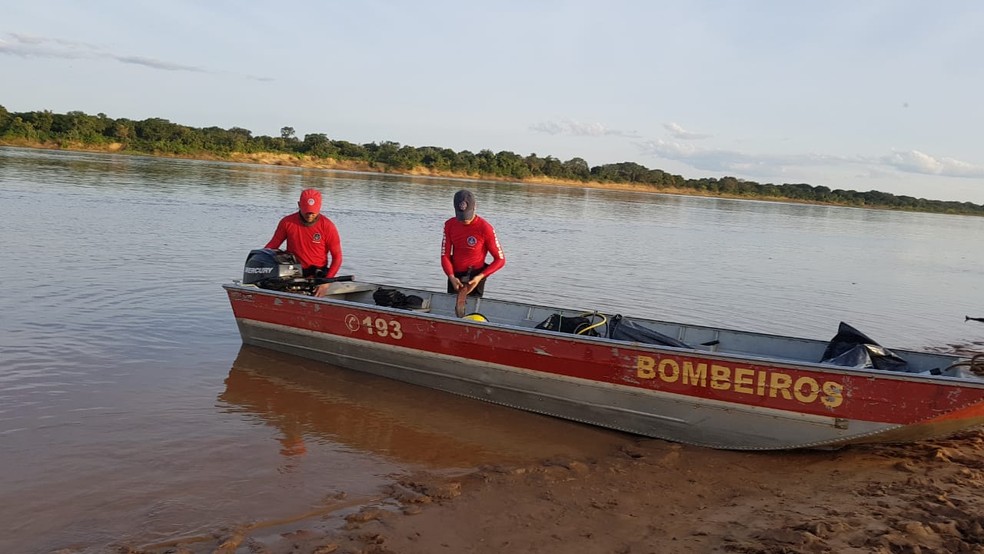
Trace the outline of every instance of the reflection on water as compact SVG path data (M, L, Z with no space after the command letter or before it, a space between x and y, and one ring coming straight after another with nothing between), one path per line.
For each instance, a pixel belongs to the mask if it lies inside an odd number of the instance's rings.
M366 280L441 290L446 282L438 262L442 222L452 215L450 198L463 185L477 190L479 212L496 226L509 263L488 284L487 295L497 298L829 339L843 319L891 348L923 348L982 340L984 325L963 320L964 315L984 316L984 260L973 247L984 241L984 218L960 217L541 186L503 184L168 159L0 148L0 257L6 262L0 301L0 503L0 552L46 552L69 547L100 553L116 539L143 544L321 509L337 491L356 499L370 497L395 474L421 467L446 470L560 454L589 453L625 436L344 371L280 354L243 348L221 283L241 277L246 252L267 243L279 218L294 209L299 190L313 185L324 192L326 211L338 226L346 253L342 271Z
M305 359L263 349L243 346L225 383L227 389L218 397L230 413L248 414L277 429L282 446L281 453L289 457L306 453L309 443L345 445L349 449L384 456L398 463L440 468L475 467L484 464L527 461L549 456L583 454L595 449L600 452L619 440L618 435L595 428L479 402L445 393L339 368Z

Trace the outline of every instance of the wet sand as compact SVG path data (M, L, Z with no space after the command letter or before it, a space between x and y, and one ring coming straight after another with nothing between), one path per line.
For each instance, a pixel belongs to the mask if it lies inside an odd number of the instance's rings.
M370 502L300 521L238 529L215 530L214 535L150 547L122 546L120 552L317 553L463 553L523 552L686 553L696 552L855 553L984 552L984 429L941 440L914 444L853 447L833 451L759 452L717 451L625 435L611 451L599 457L551 459L524 466L483 468L458 477L427 474L405 476Z

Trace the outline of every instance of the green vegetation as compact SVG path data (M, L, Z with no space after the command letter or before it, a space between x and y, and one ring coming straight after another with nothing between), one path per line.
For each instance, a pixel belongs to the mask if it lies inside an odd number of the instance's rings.
M673 192L752 199L779 200L968 215L984 215L984 206L966 202L930 200L875 191L861 192L800 184L762 184L732 177L688 179L630 162L591 166L581 157L563 161L551 156L542 157L532 154L525 157L511 152L485 150L475 153L431 146L415 147L392 142L357 144L342 140L333 140L323 133L306 134L300 141L292 127L283 127L279 137L255 136L247 129L236 127L224 129L218 127L194 128L156 117L139 121L111 118L101 113L94 116L77 111L59 114L48 111L13 113L0 106L0 143L15 145L51 145L63 148L121 150L126 152L194 157L229 157L235 154L256 154L267 153L351 163L371 169L395 172L410 172L422 170L440 175L513 180L548 180L587 183L640 185L655 192Z

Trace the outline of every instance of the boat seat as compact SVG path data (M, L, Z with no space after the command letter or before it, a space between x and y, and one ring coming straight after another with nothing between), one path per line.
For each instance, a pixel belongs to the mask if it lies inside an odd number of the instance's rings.
M351 293L375 290L375 286L370 284L351 282L337 282L331 284L326 294L327 296L336 295L342 295Z
M409 311L425 313L429 313L431 309L429 301L425 300L424 304L419 308L405 308Z

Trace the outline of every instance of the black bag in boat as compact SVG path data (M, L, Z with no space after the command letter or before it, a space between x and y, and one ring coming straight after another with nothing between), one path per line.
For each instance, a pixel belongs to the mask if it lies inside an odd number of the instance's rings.
M396 303L401 302L405 299L405 295L401 292L395 289L378 288L373 294L373 298L376 305L386 307L392 307Z
M838 332L828 345L822 356L821 363L828 363L842 366L860 368L873 368L883 370L907 372L908 368L906 361L848 324L840 322Z
M536 326L536 329L540 329L589 336L600 336L592 327L595 324L591 317L583 316L564 316L558 313L554 313L547 319Z
M379 288L373 293L374 302L379 306L413 310L422 308L423 302L423 298L416 295L407 295L395 289Z
M621 314L616 314L610 321L608 325L608 338L620 340L675 347L688 348L692 348L691 346L676 339L630 321L625 320Z
M405 309L416 310L420 310L423 306L423 298L419 296L410 294L405 296L403 301L398 305L394 305L394 307Z

